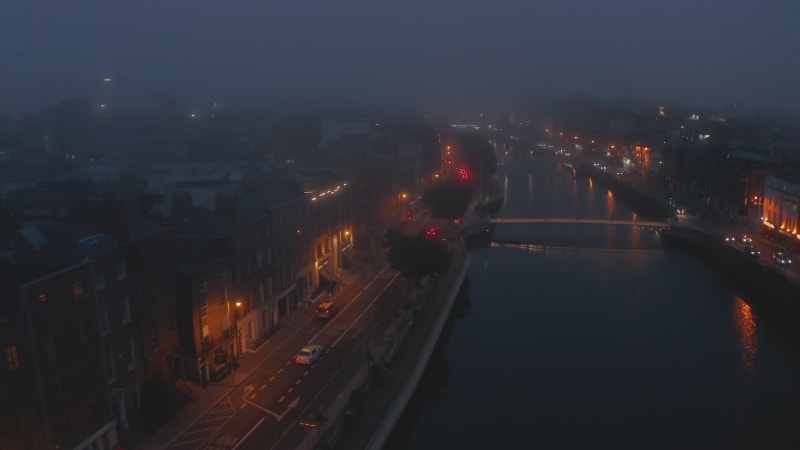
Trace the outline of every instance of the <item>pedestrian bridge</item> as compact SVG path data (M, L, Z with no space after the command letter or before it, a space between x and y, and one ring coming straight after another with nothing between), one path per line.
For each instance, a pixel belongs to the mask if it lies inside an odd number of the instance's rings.
M667 227L668 223L664 221L630 220L603 219L583 218L572 218L544 217L542 218L497 218L491 219L491 223L499 224L504 223L551 223L562 224L567 223L586 224L621 225L651 227Z

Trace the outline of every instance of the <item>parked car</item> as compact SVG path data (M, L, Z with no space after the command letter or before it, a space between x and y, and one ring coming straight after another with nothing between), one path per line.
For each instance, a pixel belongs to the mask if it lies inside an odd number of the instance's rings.
M760 254L760 250L758 250L755 246L748 244L749 245L745 245L744 250L745 253L750 256L756 258L758 258Z
M786 253L779 251L775 252L772 256L773 261L778 264L783 266L790 265L792 262L790 258Z
M332 302L324 302L317 306L316 311L316 317L324 319L330 319L338 313L339 309L338 305Z
M323 355L324 351L323 347L318 345L308 345L303 347L300 351L295 357L295 363L305 365L312 365L320 360Z
M737 238L738 242L748 244L752 243L752 239L749 235L745 234L739 234Z

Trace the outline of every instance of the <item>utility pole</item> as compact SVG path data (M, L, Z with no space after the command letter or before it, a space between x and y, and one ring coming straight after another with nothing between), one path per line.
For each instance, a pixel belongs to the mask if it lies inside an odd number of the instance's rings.
M228 288L223 289L227 311L228 325L228 340L229 344L228 353L229 355L228 360L230 365L231 375L231 385L235 387L235 368L234 349L238 349L239 344L238 339L238 309L241 305L241 302L237 301L235 305L234 316L232 321L231 316L230 300L228 294Z

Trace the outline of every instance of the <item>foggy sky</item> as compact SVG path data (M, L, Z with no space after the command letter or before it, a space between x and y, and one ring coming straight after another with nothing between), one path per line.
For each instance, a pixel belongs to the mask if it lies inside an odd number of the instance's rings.
M716 107L734 103L749 108L777 108L797 111L800 101L800 0L585 0L401 0L146 0L129 2L89 0L0 0L0 113L37 109L69 96L106 97L119 106L145 101L153 91L176 95L184 108L205 108L215 101L225 105L272 108L295 104L365 104L400 102L416 104L499 102L546 93L637 97L651 101ZM113 82L103 87L102 77L111 75Z

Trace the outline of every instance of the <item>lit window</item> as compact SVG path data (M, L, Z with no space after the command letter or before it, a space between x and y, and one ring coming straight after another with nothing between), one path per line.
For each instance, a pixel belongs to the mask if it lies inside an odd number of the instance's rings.
M11 372L18 370L20 368L20 364L16 345L12 345L6 348L6 357L8 369Z
M75 300L79 300L83 299L84 295L84 289L82 281L75 281L73 284L73 293Z
M47 301L47 294L43 292L38 295L38 301L41 303L46 303Z

